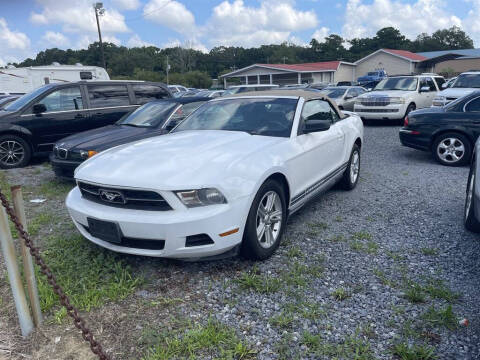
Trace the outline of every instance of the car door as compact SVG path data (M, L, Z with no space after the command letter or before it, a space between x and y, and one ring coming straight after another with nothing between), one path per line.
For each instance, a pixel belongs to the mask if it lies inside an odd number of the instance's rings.
M338 123L339 116L327 100L310 100L305 103L303 107L300 119L298 131L295 140L303 148L303 152L294 160L295 171L292 171L298 179L295 179L299 189L306 190L311 187L319 184L324 181L341 166L344 149L345 135L341 127ZM331 125L330 130L305 134L303 130L305 123L312 119L330 119Z
M356 88L352 88L348 89L344 97L343 109L349 111L353 111L355 100L358 95L358 92Z
M87 91L89 104L90 122L90 129L101 127L112 124L119 120L124 115L137 108L139 105L134 104L133 99L131 99L128 89L127 84L87 84Z
M24 126L29 129L32 133L39 151L49 151L55 142L60 139L75 133L83 131L88 129L89 115L84 106L85 102L85 97L81 90L80 86L76 85L53 90L40 99L31 104L22 115L19 125ZM33 110L35 105L43 105L45 111L35 114Z
M429 107L432 105L434 97L435 97L437 90L434 80L430 77L426 78L421 78L420 81L419 91L419 96L418 94L419 102L415 105L417 105L417 108L424 108ZM428 88L429 90L425 92L420 92L421 88Z
M148 102L152 101L171 97L169 93L163 88L157 85L149 84L132 84L131 86L135 97L135 104L142 105Z
M471 100L465 104L464 109L465 114L463 114L466 121L465 127L466 126L471 129L474 136L475 140L480 136L480 96Z

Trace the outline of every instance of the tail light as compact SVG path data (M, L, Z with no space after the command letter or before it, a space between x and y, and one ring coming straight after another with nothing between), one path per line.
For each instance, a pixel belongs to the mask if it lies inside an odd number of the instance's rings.
M408 116L405 116L404 123L404 127L408 127L409 121Z

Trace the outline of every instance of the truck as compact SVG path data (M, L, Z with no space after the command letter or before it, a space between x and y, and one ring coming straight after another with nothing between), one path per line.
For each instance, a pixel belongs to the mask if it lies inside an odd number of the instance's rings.
M43 85L51 83L64 83L85 80L110 80L109 76L105 69L97 66L85 66L79 63L72 65L61 65L58 63L52 63L51 65L45 66L35 66L18 68L10 64L5 68L0 68L0 95L22 95L30 92Z
M360 85L364 83L367 83L375 81L379 81L386 77L387 77L387 73L383 70L376 70L374 71L368 72L367 75L362 76L357 79L358 84Z

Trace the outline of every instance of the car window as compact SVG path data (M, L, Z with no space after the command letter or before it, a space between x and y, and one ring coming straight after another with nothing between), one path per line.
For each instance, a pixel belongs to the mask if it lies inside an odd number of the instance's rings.
M39 100L34 104L43 104L46 108L46 112L66 111L79 110L83 109L83 105L81 93L79 87L75 86L76 87L63 88L53 92L49 94L40 100Z
M140 127L156 127L162 124L170 115L174 109L177 105L177 103L167 101L163 102L150 102L141 106L134 111L125 116L119 120L116 124L118 125L122 125Z
M356 88L358 93L358 97L359 96L366 92L366 90L362 88Z
M91 109L92 108L113 107L118 106L123 106L130 105L130 102L127 87L126 85L88 85L88 91Z
M169 97L168 93L161 87L153 85L141 84L133 84L132 87L136 99L136 103L141 105L153 100Z
M197 101L199 102L194 102L181 105L175 112L172 116L172 119L179 120L177 119L182 119L189 115L206 101Z
M438 77L436 77L434 78L436 83L437 83L438 89L442 89L442 85L446 82L444 78Z
M330 120L333 122L338 120L338 116L334 110L328 102L323 100L312 100L307 102L306 102L303 108L301 117L303 121L307 121L312 119L317 120Z
M466 112L480 112L480 97L477 97L477 98L473 100L468 103L465 109Z
M428 88L429 86L430 91L437 91L437 89L435 85L435 83L432 78L427 78L426 81Z
M349 89L347 95L348 96L352 97L353 98L358 96L358 94L357 89L353 88L351 89Z

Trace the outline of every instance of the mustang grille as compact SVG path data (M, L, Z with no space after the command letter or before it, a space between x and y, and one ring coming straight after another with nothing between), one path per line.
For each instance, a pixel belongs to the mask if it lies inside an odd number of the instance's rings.
M82 182L78 182L78 186L84 198L94 202L109 206L129 209L159 211L167 211L172 209L165 199L161 195L154 191L129 189L113 188L90 184Z

